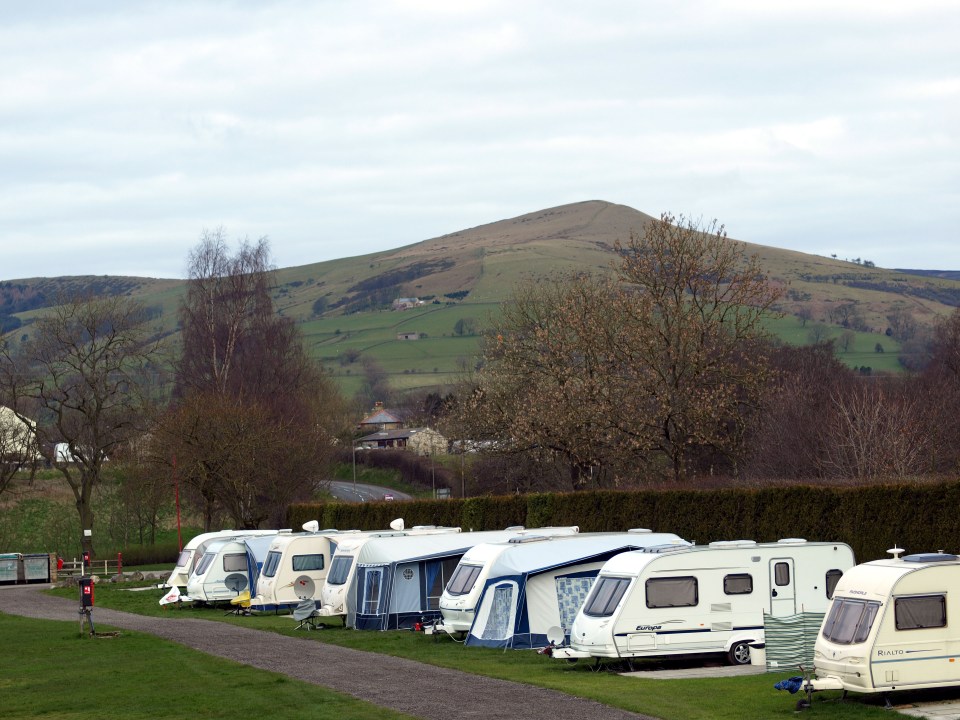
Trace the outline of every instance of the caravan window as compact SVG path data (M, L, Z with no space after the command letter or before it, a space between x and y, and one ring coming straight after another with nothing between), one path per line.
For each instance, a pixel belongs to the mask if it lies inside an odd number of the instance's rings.
M176 566L179 568L186 567L193 553L193 550L183 550L180 554L177 561Z
M880 606L879 602L860 600L841 597L834 599L829 613L822 628L821 635L825 639L838 644L855 644L864 642L869 634Z
M245 553L224 554L223 563L223 569L227 572L242 572L247 570L247 558Z
M200 576L205 573L212 563L216 556L216 553L205 553L194 572L195 576Z
M331 568L327 576L326 583L332 585L343 585L348 579L353 560L353 556L335 556L332 562Z
M451 595L457 596L468 594L472 589L481 571L481 566L469 565L460 564L457 568L450 579L445 591Z
M595 617L604 617L612 615L624 594L631 581L630 578L603 577L598 580L583 610L584 614Z
M826 596L828 599L832 599L834 594L835 589L843 573L840 569L832 569L827 571L826 576L826 581L825 585L826 591Z
M307 571L313 571L322 570L324 566L324 559L322 554L309 554L307 555L299 555L293 557L293 570L298 572Z
M904 597L895 599L895 620L897 630L904 630L945 627L946 621L945 595L930 595L926 596Z
M442 558L439 562L428 562L422 576L427 604L427 608L431 610L439 610L439 601L448 580L456 570L461 556Z
M681 607L696 606L698 602L698 580L692 576L659 578L646 580L646 604L648 608Z
M786 562L776 562L774 568L774 581L777 586L786 586L790 584L790 564Z
M724 593L728 595L751 594L753 590L753 585L752 576L748 574L733 574L724 576Z
M275 576L279 567L282 554L280 551L270 551L267 556L262 568L262 574L264 577L271 578Z

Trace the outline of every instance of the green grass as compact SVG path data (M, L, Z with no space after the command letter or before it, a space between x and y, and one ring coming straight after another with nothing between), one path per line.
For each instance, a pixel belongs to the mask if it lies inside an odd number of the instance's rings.
M385 632L360 632L333 625L318 633L298 633L289 617L266 614L249 617L223 616L221 609L158 606L160 591L128 592L117 586L102 585L96 589L98 606L155 616L172 615L235 623L249 627L351 648L392 655L481 675L524 682L668 720L742 720L746 718L793 718L796 697L773 689L773 683L793 673L755 675L732 678L657 680L621 676L614 672L595 672L591 663L570 664L546 658L531 651L506 651L484 648L467 648L447 637L432 637L407 631ZM823 693L815 696L810 717L828 715L833 720L887 717L879 697L859 696L844 704L835 703L838 693ZM55 590L55 594L75 599L76 590Z
M0 634L7 650L0 655L0 705L4 719L41 717L79 719L120 718L197 717L233 720L239 716L271 718L349 720L399 719L410 717L311 684L211 656L145 634L123 631L118 637L97 639L80 636L78 624L59 621L43 621L0 614ZM97 626L100 633L109 628Z

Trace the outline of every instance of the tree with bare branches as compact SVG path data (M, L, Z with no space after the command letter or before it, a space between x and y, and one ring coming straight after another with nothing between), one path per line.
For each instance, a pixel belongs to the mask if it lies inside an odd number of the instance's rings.
M529 448L567 458L576 485L607 473L612 483L629 482L639 466L656 471L665 464L675 480L684 481L692 458L724 459L735 466L741 452L746 417L756 409L767 378L764 318L780 294L765 278L756 257L747 257L743 245L727 238L723 228L665 215L617 247L622 259L614 279L594 278L580 274L528 283L518 288L484 345L484 363L460 398L461 415L473 419L475 434L499 451Z
M40 447L52 449L56 443L66 443L68 459L51 458L73 492L82 530L81 547L92 553L94 518L91 494L100 481L104 465L117 449L143 432L154 403L161 357L160 342L150 338L142 307L125 296L79 296L62 299L50 312L37 319L30 340L16 353L6 346L0 354L5 391L13 409L23 417L35 412L39 422L33 427Z
M176 457L178 474L203 514L208 529L218 512L227 512L239 527L255 527L265 521L281 522L287 503L308 497L326 477L325 469L338 438L345 435L346 410L337 388L305 350L299 328L291 319L276 315L270 293L272 274L267 240L243 241L232 255L222 230L205 234L190 256L188 288L180 310L184 344L176 375L177 401L159 421L151 451L155 462L171 467Z

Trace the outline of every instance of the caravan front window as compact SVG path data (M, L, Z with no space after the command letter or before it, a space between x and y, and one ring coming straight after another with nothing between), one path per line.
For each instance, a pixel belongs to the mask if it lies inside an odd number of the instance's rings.
M945 595L939 594L937 595L903 597L895 599L895 618L897 630L905 630L946 627L946 616Z
M330 570L327 576L326 583L332 585L344 585L348 579L353 560L353 556L335 556L332 562Z
M456 596L468 594L472 589L481 571L481 566L460 564L457 568L450 579L446 589L447 594Z
M267 556L262 568L262 574L264 577L271 578L275 576L279 567L282 554L280 551L270 551Z
M839 597L834 599L829 613L824 623L821 633L823 638L837 644L856 644L864 642L868 636L880 607L878 602Z
M630 578L601 577L595 586L583 610L584 614L593 617L606 617L612 615L624 594L631 581Z
M193 551L189 550L183 550L180 554L177 561L176 566L179 568L186 567L192 555Z
M195 576L201 576L205 573L212 563L216 556L216 553L205 553L195 570Z
M692 607L698 605L698 582L696 577L689 576L681 577L653 578L646 581L646 604L648 608Z

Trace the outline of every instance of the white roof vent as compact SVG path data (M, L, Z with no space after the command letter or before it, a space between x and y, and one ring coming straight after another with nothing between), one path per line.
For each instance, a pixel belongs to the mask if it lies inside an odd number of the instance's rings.
M803 538L786 538L778 540L778 544L789 545L794 545L805 544L807 541Z
M653 530L646 528L630 528L627 533L644 534L651 534Z

